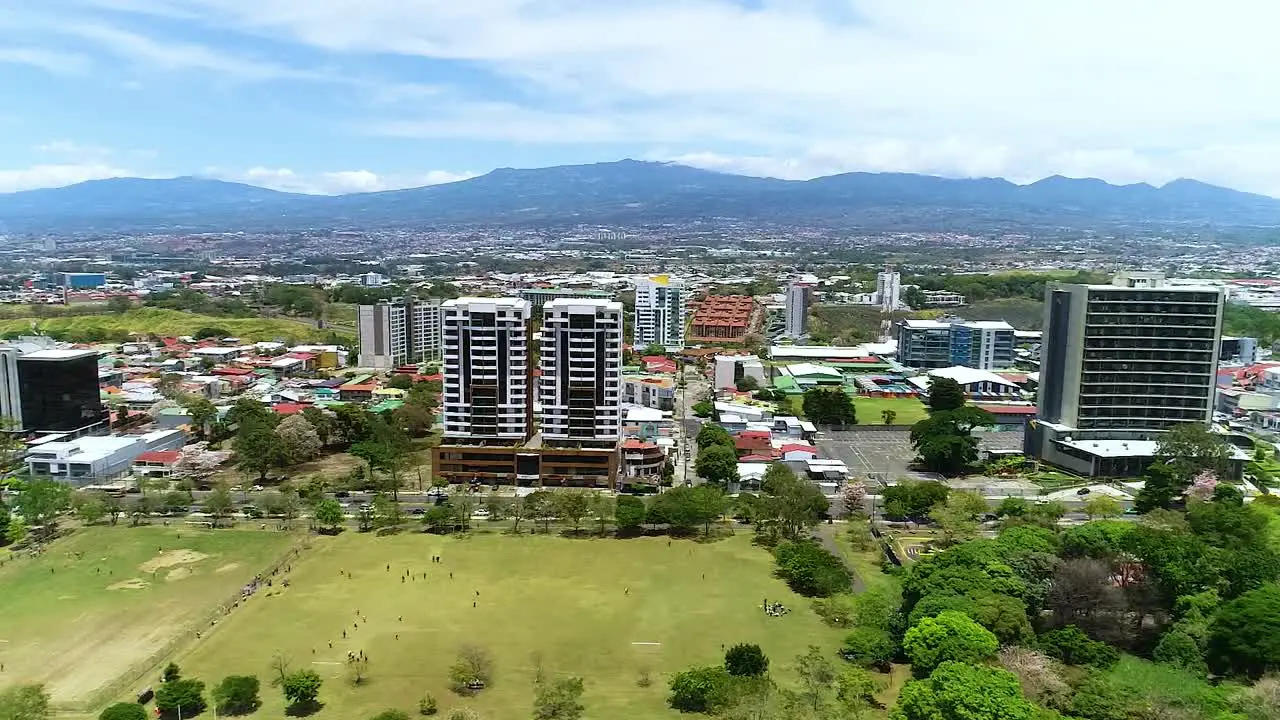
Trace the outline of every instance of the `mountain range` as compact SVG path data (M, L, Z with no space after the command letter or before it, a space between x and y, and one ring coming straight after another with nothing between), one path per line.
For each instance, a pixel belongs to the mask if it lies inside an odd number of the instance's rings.
M0 233L141 232L170 231L280 231L325 228L379 228L514 224L629 224L731 221L777 224L807 224L868 231L975 231L1056 228L1060 229L1280 226L1280 200L1183 179L1158 187L1145 184L1113 185L1097 179L1077 179L1055 176L1022 186L999 178L956 179L917 174L855 172L797 181L726 174L674 164L625 160L616 162L531 169L501 169L459 182L410 189L331 196L304 195L200 177L164 179L120 178L90 181L65 187L0 194Z

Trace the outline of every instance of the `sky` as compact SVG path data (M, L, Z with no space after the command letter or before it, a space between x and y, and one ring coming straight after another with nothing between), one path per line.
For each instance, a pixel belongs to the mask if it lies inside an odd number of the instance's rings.
M1280 197L1280 95L1272 73L1280 64L1280 4L1264 0L1034 0L43 0L0 3L0 193L108 177L202 175L297 192L344 193L450 182L501 167L530 167L634 159L670 161L728 172L799 179L850 171L903 171L958 177L999 176L1023 183L1053 174L1159 184L1182 176Z

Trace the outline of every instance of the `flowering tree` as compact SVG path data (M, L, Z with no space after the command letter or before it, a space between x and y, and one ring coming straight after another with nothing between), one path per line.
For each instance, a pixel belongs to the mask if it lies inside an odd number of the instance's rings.
M1188 498L1207 502L1212 499L1216 487L1219 481L1215 473L1206 470L1201 472L1194 477L1191 484L1186 493Z
M841 498L846 516L864 513L865 502L867 497L867 489L864 483L859 480L849 480L841 492Z

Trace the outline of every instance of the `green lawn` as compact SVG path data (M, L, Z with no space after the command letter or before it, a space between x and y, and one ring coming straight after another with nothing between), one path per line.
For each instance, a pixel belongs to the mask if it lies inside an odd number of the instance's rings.
M843 634L825 626L808 608L809 603L772 576L772 558L744 533L712 544L662 538L570 540L552 536L480 534L465 538L410 534L382 538L348 533L317 539L292 568L290 587L268 597L255 597L178 660L186 674L214 684L227 674L253 673L263 679L263 706L257 717L282 717L283 699L268 683L269 663L277 651L290 658L294 668L313 667L324 679L318 720L364 718L390 707L416 713L417 701L429 692L439 700L442 716L455 706L471 706L486 718L526 718L531 710L535 661L540 661L549 676L576 674L585 678L587 716L602 718L678 718L665 704L667 676L693 664L719 662L726 644L758 642L772 659L776 677L793 684L793 659L812 643L834 653ZM476 697L463 700L447 689L448 668L463 643L485 647L495 659L494 683ZM346 678L345 658L351 651L364 651L370 659L369 684L354 688ZM766 617L759 608L763 598L783 602L795 611L781 618ZM647 670L653 685L641 688L636 680ZM418 577L409 583L400 579L406 568ZM433 555L443 556L443 564L432 564Z
M926 417L926 409L923 403L915 398L879 398L857 397L854 401L859 425L884 425L882 414L883 410L893 410L896 414L893 424L901 426L910 426Z
M90 706L99 695L134 690L136 677L179 643L186 642L240 587L282 555L298 536L282 533L227 529L215 531L156 526L131 528L122 526L86 528L55 542L39 557L7 556L0 571L0 661L6 667L0 677L0 688L12 683L45 682L56 703L63 707Z
M139 308L124 313L41 318L29 317L0 320L0 335L31 334L33 322L39 332L71 341L81 339L89 341L123 338L131 333L177 336L194 334L202 328L209 327L221 328L233 335L249 341L267 341L282 339L298 342L325 341L329 336L329 330L317 330L306 322L274 318L226 318L158 308ZM337 335L347 337L343 332Z

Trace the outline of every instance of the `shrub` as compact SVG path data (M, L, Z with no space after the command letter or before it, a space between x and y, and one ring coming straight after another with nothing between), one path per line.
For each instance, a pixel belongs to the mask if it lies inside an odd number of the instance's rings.
M732 676L759 676L767 672L769 665L769 660L757 644L739 644L733 646L726 652L724 664L726 671Z
M834 597L814 599L811 603L812 610L828 625L832 627L842 628L851 626L854 622L856 616L853 600L846 596L834 596Z
M861 667L887 670L897 651L888 631L870 627L859 627L852 630L845 638L841 653L846 660Z
M372 717L371 720L410 720L409 714L401 710L395 709L388 709Z
M121 702L112 705L106 708L99 716L99 720L149 720L148 715L144 706L134 703Z
M1120 656L1116 649L1106 643L1092 640L1073 624L1041 635L1039 641L1040 647L1048 655L1070 665L1090 666L1102 669L1107 669L1115 665Z
M248 714L255 711L260 705L259 696L260 682L255 676L227 676L212 692L212 697L220 713L232 715Z
M1159 662L1203 674L1207 674L1207 668L1201 647L1191 635L1175 626L1164 634L1155 648L1152 655L1153 659Z
M419 714L425 716L432 716L438 713L438 704L434 696L428 694L419 701Z
M672 708L685 712L712 712L727 705L731 699L731 676L722 666L703 666L688 669L675 675L670 682L671 693L667 701Z
M180 679L181 675L179 666L175 662L170 662L164 669L162 675L162 681L168 683Z
M849 590L852 577L842 561L812 541L782 542L775 550L775 557L778 567L778 573L795 592L811 597L826 597Z

